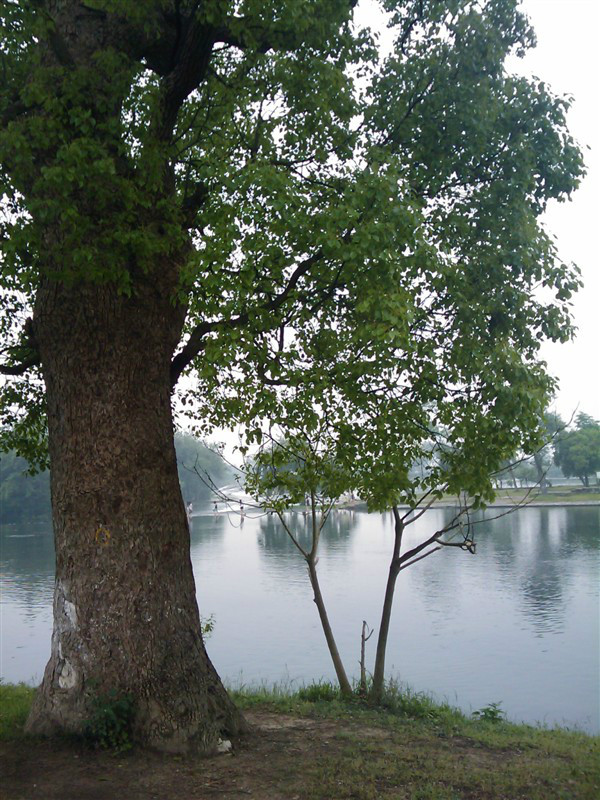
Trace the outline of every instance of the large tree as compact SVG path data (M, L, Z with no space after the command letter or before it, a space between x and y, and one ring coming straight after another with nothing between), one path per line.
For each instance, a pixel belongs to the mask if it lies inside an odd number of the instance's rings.
M574 429L563 431L558 435L554 453L554 461L559 466L566 477L577 476L585 487L589 487L589 478L600 471L600 424L592 417L584 413L579 413L576 418Z
M396 43L389 57L379 58L372 37L352 24L354 0L211 0L5 0L1 12L2 295L4 348L3 441L30 458L43 457L47 429L57 561L52 653L29 722L29 731L81 730L95 692L113 690L136 698L135 737L156 747L211 749L223 732L234 733L243 724L210 664L201 641L185 514L179 489L173 444L172 397L182 374L195 376L184 388L203 427L242 419L258 432L264 419L309 427L325 415L338 415L343 436L370 436L356 466L368 473L371 458L404 449L407 465L432 436L431 424L445 431L444 460L453 465L451 490L491 491L484 477L515 450L535 448L538 421L552 385L537 357L541 339L566 339L571 332L567 303L578 275L561 263L537 219L549 199L569 196L582 172L581 158L565 127L565 104L542 84L506 74L504 57L533 45L533 34L512 0L384 0ZM402 470L389 470L388 499L395 497Z

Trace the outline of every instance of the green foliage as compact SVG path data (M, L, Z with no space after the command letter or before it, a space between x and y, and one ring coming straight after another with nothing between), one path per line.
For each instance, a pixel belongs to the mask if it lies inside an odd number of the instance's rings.
M2 422L0 429L0 453L12 452L26 461L26 469L31 475L47 470L49 465L48 448L48 438L45 411L44 389L37 375L32 375L24 378L17 382L7 382L0 389L0 418Z
M85 739L95 746L105 749L109 749L118 753L130 749L133 745L133 723L135 711L135 702L131 695L121 693L111 689L108 693L95 695L92 700L92 714L85 724L84 733Z
M278 440L268 436L261 439L261 445L245 465L245 483L247 491L261 500L265 507L280 512L295 505L305 505L307 501L318 511L325 513L331 505L351 485L351 477L347 470L337 462L334 443L327 430L326 424L321 421L311 437L297 430L286 430L286 439Z
M211 616L201 618L200 622L202 635L204 639L208 638L214 630L216 622L214 614L209 615Z
M575 429L565 431L557 437L554 457L555 463L559 466L566 477L577 476L585 486L589 486L589 478L600 470L600 424L588 415L581 413L576 417Z
M472 716L476 719L494 724L501 722L505 719L505 712L500 708L501 702L493 702L473 712Z
M109 287L114 297L134 298L169 267L175 275L172 301L186 306L185 335L199 346L180 365L196 379L182 390L203 434L215 426L245 424L251 444L268 422L279 435L311 437L322 419L328 426L321 467L336 463L326 491L352 484L375 510L414 500L423 491L467 492L484 503L494 497L490 474L517 451L533 452L540 441L540 419L554 386L538 353L543 339L567 340L572 334L568 300L579 287L579 272L561 262L539 219L549 200L568 198L584 173L582 158L565 125L568 103L542 83L508 74L505 57L531 48L535 38L515 0L456 0L451 3L385 0L395 47L389 57L379 58L372 33L352 24L353 4L343 0L244 1L235 6L152 0L141 9L131 0L96 0L85 8L76 35L54 7L27 0L6 3L0 13L3 41L0 51L0 193L5 211L0 226L6 369L30 362L32 379L12 377L2 389L11 416L8 446L32 460L39 449L45 409L35 365L36 341L23 327L40 285ZM288 475L285 490L290 498L302 493ZM195 35L191 49L179 39ZM542 284L547 301L534 290Z

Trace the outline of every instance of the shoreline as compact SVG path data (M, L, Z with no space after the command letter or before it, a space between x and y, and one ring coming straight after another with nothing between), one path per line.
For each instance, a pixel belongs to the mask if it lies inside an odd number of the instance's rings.
M7 710L0 733L0 767L3 773L3 796L8 800L43 797L47 800L110 800L125 796L131 800L228 797L253 797L259 800L278 800L283 797L316 800L391 800L407 798L504 800L508 797L532 800L591 800L599 795L598 757L600 737L573 730L511 723L505 719L499 703L492 703L467 716L446 703L434 703L427 695L388 689L383 707L372 707L359 696L343 700L334 684L312 684L288 696L269 688L232 693L232 698L252 727L251 732L230 743L230 752L198 759L195 755L171 755L142 749L129 740L127 749L111 750L109 740L94 747L76 738L47 740L24 735L23 727L34 691L15 686L2 687Z
M522 497L511 500L500 498L491 503L486 504L482 510L493 509L513 509L517 510L524 508L565 507L595 507L600 508L600 500L569 500L565 499L555 500L540 500L536 498L529 501L524 502ZM360 500L339 503L335 506L335 510L358 511L364 511L368 513L367 504ZM459 506L455 500L446 500L442 499L431 504L430 509L450 508L458 510ZM404 504L398 504L398 509L409 510L411 506ZM417 506L414 510L422 510Z

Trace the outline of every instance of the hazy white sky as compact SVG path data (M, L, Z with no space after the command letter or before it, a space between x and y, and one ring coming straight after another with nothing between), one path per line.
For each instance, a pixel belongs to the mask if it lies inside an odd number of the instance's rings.
M576 406L600 420L600 281L598 267L600 215L600 105L598 100L600 79L600 0L523 0L522 6L530 18L538 38L538 47L521 60L515 60L510 66L523 74L533 74L548 83L557 94L570 94L575 99L568 116L570 131L584 149L588 174L570 204L553 204L546 216L546 226L556 237L558 249L563 259L577 263L582 272L584 287L575 298L573 308L578 333L574 342L566 344L546 344L543 351L551 372L561 380L556 409L568 418Z

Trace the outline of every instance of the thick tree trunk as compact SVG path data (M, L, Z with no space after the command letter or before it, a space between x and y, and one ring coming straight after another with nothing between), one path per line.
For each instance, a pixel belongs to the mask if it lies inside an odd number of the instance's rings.
M94 697L112 691L134 697L133 737L140 743L167 751L213 750L220 736L237 734L245 724L226 693L206 653L202 640L189 549L189 532L177 476L171 410L169 365L182 329L184 310L173 303L173 281L156 275L139 284L131 299L117 293L113 287L88 285L69 288L50 282L39 290L34 322L47 392L53 516L56 551L56 577L51 655L27 724L31 733L82 732Z

